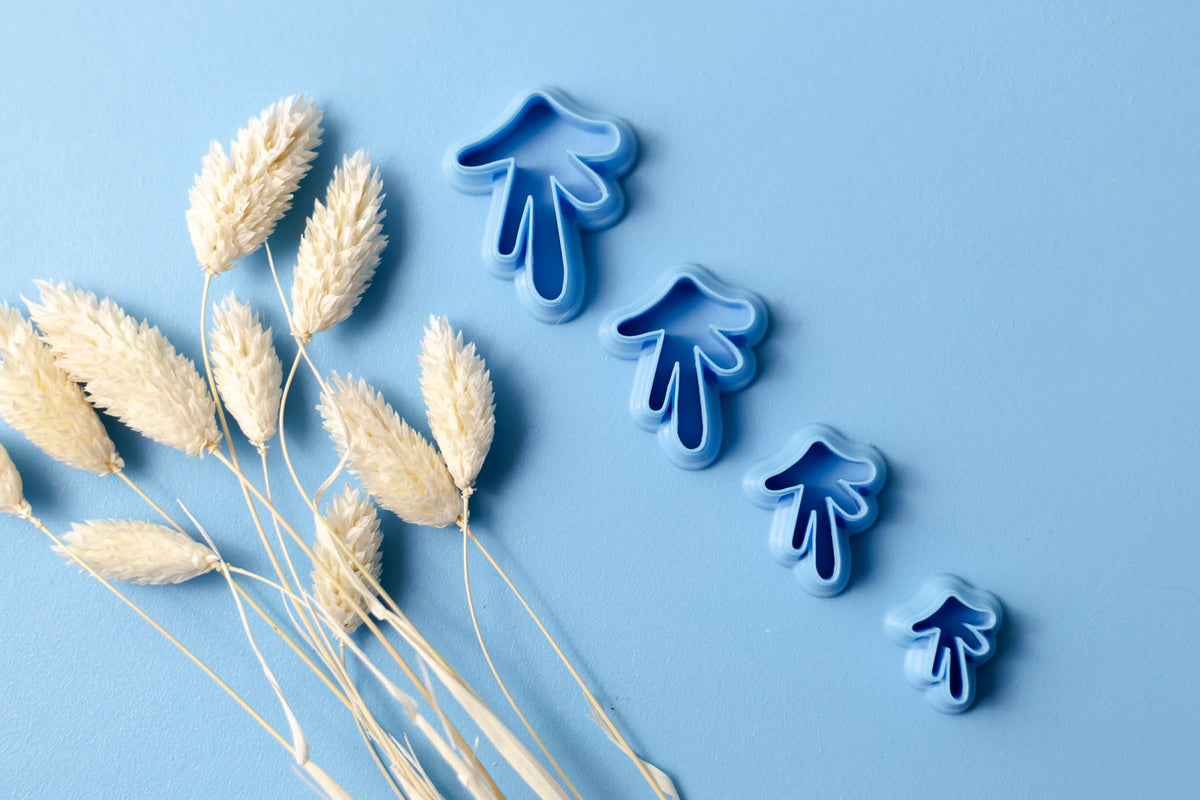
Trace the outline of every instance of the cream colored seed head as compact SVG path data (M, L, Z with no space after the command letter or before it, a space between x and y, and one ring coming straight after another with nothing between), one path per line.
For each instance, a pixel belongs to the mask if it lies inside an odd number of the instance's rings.
M215 404L194 364L176 351L157 328L131 318L113 301L63 284L37 281L42 303L25 301L56 361L72 380L82 382L92 404L112 414L146 437L194 456L216 448L222 439L215 420Z
M257 315L247 304L237 300L231 292L214 311L214 324L210 342L214 378L222 400L250 442L261 450L276 432L281 396L282 366L274 346L270 329L264 330Z
M464 344L462 332L455 334L446 319L431 316L423 339L420 357L422 394L427 408L427 416L433 435L458 488L464 490L472 486L493 442L495 423L494 390L484 360L478 356L474 343Z
M215 275L230 269L236 261L260 247L291 206L294 193L309 170L321 140L321 112L302 95L283 99L269 107L239 131L227 155L219 142L213 141L190 191L186 221L199 264L209 273Z
M292 290L292 333L305 343L316 333L327 330L349 317L373 277L387 242L381 224L386 214L381 207L384 196L378 170L373 171L367 154L361 150L344 159L341 168L337 169L327 191L325 205L318 200L301 239Z
M351 552L373 580L377 581L381 575L382 537L379 518L373 503L351 487L347 488L327 505L324 516L318 521L316 543L314 548L313 597L334 623L352 633L363 622L354 608L367 612L369 599L357 586L364 584L369 588L372 583L363 576L363 571L346 557L332 539L337 539Z
M361 379L343 378L335 374L330 379L329 391L322 393L319 409L324 425L340 454L348 457L350 470L380 505L409 523L434 527L443 527L453 524L459 516L459 496L447 467L436 449L422 436L403 421L381 395Z
M72 530L61 537L66 547L55 546L54 550L69 561L73 555L78 557L105 579L142 584L171 584L184 582L214 569L220 560L208 547L169 527L140 520L101 520L72 525Z
M105 475L120 471L124 465L95 410L88 402L81 388L57 364L51 351L38 337L31 323L18 311L0 302L0 416L49 456L70 466L99 475Z
M0 512L17 516L29 516L31 510L28 503L23 496L23 488L20 475L6 450L0 446Z

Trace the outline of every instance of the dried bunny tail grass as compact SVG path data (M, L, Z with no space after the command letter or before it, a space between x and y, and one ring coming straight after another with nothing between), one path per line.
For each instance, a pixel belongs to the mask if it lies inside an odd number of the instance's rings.
M411 524L439 527L452 525L459 516L459 496L447 467L435 448L421 435L404 422L380 394L361 379L342 378L335 373L331 378L329 390L322 393L319 409L325 425L340 455L348 458L350 469L379 504Z
M382 209L382 182L378 170L372 171L368 155L360 149L351 157L344 158L341 168L336 170L328 188L324 205L318 200L302 236L292 287L293 333L305 343L316 333L327 330L349 317L373 276L387 242L381 224L386 214Z
M17 516L28 517L31 512L30 506L23 496L23 488L20 475L6 450L0 445L0 512Z
M483 359L478 356L474 343L464 344L462 333L455 334L445 317L431 317L423 339L420 357L422 394L427 408L427 416L433 435L458 488L465 490L471 487L490 449L494 434L495 422L494 392L489 372Z
M240 301L231 293L214 310L214 323L210 341L214 376L221 398L252 445L261 450L276 433L281 398L282 366L274 346L270 329L265 330L249 305Z
M18 311L0 302L0 416L49 456L72 467L100 475L118 473L124 465L95 410L87 401L81 388L56 363L52 352L38 337L31 323Z
M214 417L216 408L206 384L191 361L179 354L157 328L129 317L114 301L63 284L37 281L42 303L25 301L57 363L73 380L83 383L92 404L109 412L146 437L194 456L219 447L221 436Z
M330 618L348 632L356 630L362 621L355 608L367 611L370 599L355 587L377 583L382 571L381 552L382 536L378 514L373 503L348 485L343 494L334 498L317 524L317 537L314 549L313 598ZM338 538L370 575L371 580L366 580L358 566L349 564L342 551L330 537ZM356 581L351 573L359 576Z
M71 531L61 537L65 546L55 546L54 550L65 558L77 557L106 579L141 584L171 584L184 582L214 569L219 559L208 547L169 527L141 520L96 520L81 524L73 523Z
M277 101L240 130L227 155L219 143L214 140L190 191L186 221L199 264L212 275L227 271L238 260L261 246L290 207L294 193L309 170L321 140L321 112L302 94Z

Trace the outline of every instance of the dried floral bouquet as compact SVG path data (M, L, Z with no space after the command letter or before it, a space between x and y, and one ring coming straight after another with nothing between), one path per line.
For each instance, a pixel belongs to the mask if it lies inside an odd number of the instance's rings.
M254 636L250 618L259 617L350 713L374 764L396 797L442 798L418 760L407 734L385 730L350 673L354 661L400 705L414 733L448 764L470 798L498 800L504 796L464 735L441 709L438 692L448 693L539 799L583 799L520 710L492 663L476 618L467 569L469 545L474 545L502 577L582 690L597 723L640 772L658 800L678 797L669 778L634 752L537 616L468 524L474 483L491 446L495 424L493 388L485 361L444 318L431 317L420 348L421 389L435 445L413 430L363 378L321 373L306 348L312 338L348 319L371 281L385 246L382 180L362 150L345 159L307 221L296 258L290 297L282 287L267 240L287 210L320 145L322 113L302 95L281 100L247 123L227 151L214 141L190 192L187 225L204 276L199 317L205 376L151 324L133 319L115 302L61 283L38 281L38 301L26 300L29 316L0 303L0 415L49 457L99 476L115 475L150 506L158 520L88 521L58 535L41 522L23 496L21 479L6 452L0 447L0 510L31 523L51 540L56 551L111 591L186 655L289 753L309 780L331 799L351 796L309 756L307 734ZM536 757L417 628L382 587L380 507L413 525L461 529L467 606L481 651L501 690L542 755ZM267 576L231 564L181 501L186 527L133 482L95 410L112 415L145 437L194 457L209 456L236 479L248 516L272 568ZM175 584L216 571L229 587L241 630L280 704L289 731L279 731L188 648L113 584ZM284 411L302 361L319 386L321 419L341 459L336 469L312 492L301 483L288 450ZM215 305L209 331L209 295L213 280L264 245L296 354L286 372L259 314L231 294ZM266 454L276 437L289 475L312 515L313 523L292 523L274 505ZM261 476L251 478L236 449L228 416L259 455ZM358 642L360 626L377 641L391 663L375 663ZM256 599L247 583L262 584L284 612ZM321 503L347 469L357 480Z

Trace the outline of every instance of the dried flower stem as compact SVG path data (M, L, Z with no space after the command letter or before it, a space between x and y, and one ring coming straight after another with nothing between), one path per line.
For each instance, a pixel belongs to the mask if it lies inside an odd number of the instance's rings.
M235 466L222 452L216 452L214 457L235 475L246 489L266 507L292 539L309 558L313 559L314 553L305 541L278 510ZM405 660L395 649L370 618L368 613L359 608L357 612L363 621L418 690L427 702L434 703L425 686ZM361 563L357 563L354 554L339 543L340 547L351 566L357 567L358 573L351 578L361 586L367 588L393 607L394 612L399 613L399 608L378 582L369 573ZM455 732L456 744L466 751L471 749L461 735ZM433 652L432 647L426 643L428 649ZM495 791L499 793L499 788L495 786ZM483 770L482 763L478 768Z
M308 740L277 678L262 653L250 627L241 598L238 593L233 579L221 560L221 573L230 589L247 641L262 670L264 676L276 695L291 730L293 748L297 763L302 764L309 760L309 747ZM215 544L204 528L180 501L181 508L202 536L210 549L220 557Z
M287 296L282 288L269 244L265 248L268 263L289 328L295 339L298 349L284 386L281 403L279 429L285 461L290 469L291 465L283 438L283 411L298 365L298 361L302 356L311 370L323 394L330 392L327 384L309 355L302 336L297 335L292 311L289 307ZM314 509L323 494L344 470L349 462L349 450L341 455L337 466L322 483L313 495L311 504ZM307 493L303 488L293 470L291 470L294 483L302 496L308 501ZM339 422L345 429L345 421L339 412ZM348 431L343 434L348 438Z
M499 674L484 640L478 620L473 599L468 564L468 538L464 529L463 538L463 573L466 596L472 624L483 656L496 682L512 709L561 779L577 800L584 800L521 710ZM467 499L464 495L464 515Z
M239 478L239 485L257 531L280 583L274 584L284 597L285 608L293 625L330 671L334 674L347 692L353 691L353 682L346 673L343 679L339 676L331 644L318 623L308 615L313 613L306 602L297 598L287 587L287 578L277 558L250 494L213 374L207 339L207 316L208 300L213 274L207 273L202 294L200 326L206 376L210 390L216 400L217 413L225 441L229 447L233 468ZM334 688L330 680L258 605L251 600L250 605L315 673L320 677L354 716L357 725L367 724L382 732L364 702L353 703L345 693ZM294 581L299 587L299 580L288 549L282 540L277 519L273 519L278 539ZM269 486L269 471L267 467L265 448L258 448L263 466L265 485ZM141 491L137 490L161 514L174 524L170 517ZM227 574L226 579L245 599L249 597ZM259 659L270 680L272 676L260 655ZM390 784L395 785L392 776L384 770ZM286 709L286 703L280 691L276 689ZM251 636L251 646L257 651ZM303 624L297 624L297 615Z
M609 734L618 748L631 760L647 782L655 792L658 800L670 800L659 785L659 781L652 772L650 765L639 757L604 710L602 706L548 630L507 574L471 530L465 516L461 525L464 535L474 543L506 584L534 622L584 694L593 713L597 715L597 721Z
M379 745L374 741L373 734L369 733L363 723L356 715L355 720L356 727L366 748L377 768L384 777L395 795L402 800L406 800L405 796L392 772L383 762L379 754Z
M170 515L163 509L123 470L119 470L113 473L119 477L122 481L173 527L178 531L182 533L186 533Z
M213 374L207 336L207 322L208 300L212 281L215 275L212 271L206 271L201 300L200 323L200 332L205 376L211 393L215 401L217 415L224 440L228 447L232 461L238 472L241 473L241 466L220 395ZM284 575L267 535L255 505L246 489L245 484L241 484L242 494L261 542L278 577L284 582Z
M349 434L346 428L346 422L339 408L334 405L337 418L343 430L343 438L347 444L337 467L328 477L311 501L292 465L286 442L283 410L282 405L286 405L286 401L289 393L291 384L294 379L299 359L303 357L321 388L323 398L331 394L329 386L313 362L305 346L307 337L297 332L293 323L293 318L288 306L288 302L281 285L269 245L265 249L268 261L279 296L280 301L289 323L289 328L297 342L298 350L284 385L279 424L281 447L287 465L292 478L299 492L315 511L317 499L337 477L348 463L350 454L349 439ZM424 648L420 647L410 638L412 634L420 635L401 613L399 609L373 577L364 573L363 577L367 577L372 585L370 590L379 592L381 599L392 607L393 614L399 615L403 623L398 625L396 620L389 618L389 624L407 641L428 661L428 657L425 653L426 648L440 663L430 662L439 673L439 678L445 682L449 676L442 673L442 669L449 670L451 676L457 677L450 666L432 648L422 636L419 641L424 644ZM565 775L560 767L518 707L503 682L500 678L483 641L474 612L470 594L469 577L464 562L464 576L467 582L468 601L471 605L472 618L481 647L493 674L509 702L520 719L555 769L577 798L581 799L578 792ZM376 636L392 654L394 659L398 658L388 642L370 620L363 616L363 620ZM364 569L354 555L340 541L337 546L344 551L344 556L359 570ZM512 764L526 780L533 787L530 777L523 772L517 764ZM464 494L464 517L466 513L466 498L471 493L467 490ZM358 576L354 576L355 583L362 583ZM447 684L454 694L456 692ZM456 695L461 702L463 698ZM466 542L464 537L464 551ZM478 465L473 468L477 471ZM490 714L490 709L486 710ZM411 629L411 633L407 629Z
M234 588L243 600L302 661L326 686L342 704L351 707L348 699L329 677L304 651L252 597L238 582L234 581ZM282 590L281 586L258 574L223 562L225 568L228 572L261 581Z
M269 614L250 597L240 585L235 582L234 586L241 596L262 619L330 689L341 702L348 705L348 701L331 682L329 678L316 666L298 644L283 631ZM123 472L117 472L127 485L177 531L186 533L179 523ZM222 560L221 565L225 570L266 583L285 593L285 595L295 600L295 595L283 587L256 573L232 565Z
M230 575L225 575L233 590L283 641L353 715L357 724L364 724L378 731L386 743L386 736L355 688L353 681L333 653L333 648L319 624L315 632L308 626L312 639L306 639L341 685L342 689L335 686L329 676L313 662L300 646L283 631L275 621ZM303 609L307 607L307 601L299 597L284 585L270 580L256 573L236 567L222 561L221 566L230 573L238 574L257 580L279 591L285 600ZM177 521L126 476L122 476L135 492L177 530L184 531ZM405 782L409 787L421 785L415 772L409 769ZM422 794L435 800L441 800L438 794ZM408 766L407 759L399 758L399 763ZM314 640L319 637L324 648ZM389 752L389 758L395 762L396 758ZM251 645L257 650L251 636ZM389 783L394 779L388 774Z
M296 655L301 658L344 704L348 703L325 674L315 665L303 651L253 599L235 582L235 588L266 624L274 630ZM186 533L179 523L123 472L119 472L120 477L152 508L163 517L166 522L179 532ZM222 559L221 565L230 572L238 574L264 582L295 598L288 590L256 573L229 564Z
M288 451L286 420L286 411L288 398L299 362L299 354L294 360L288 372L288 376L284 383L280 403L280 417L278 417L278 429L280 429L280 446L283 453L283 460L287 465L288 471L296 487L310 509L317 517L317 504L319 500L319 493L313 498L309 497L296 472ZM293 602L307 631L306 639L313 649L318 651L326 665L337 674L337 659L332 653L332 647L322 625L317 620L317 610L307 603L295 601L293 596ZM296 587L300 587L300 579L288 550L286 543L282 539L281 527L287 527L287 523L275 510L274 501L271 497L270 488L269 471L263 454L263 464L264 484L266 488L265 504L271 510L277 538L280 542L280 547L288 564L288 569L292 574ZM392 743L390 738L379 725L364 702L360 703L361 707L361 715L354 715L361 728L365 724L371 731L372 738L377 741L388 751ZM422 789L422 796L431 792L434 799L438 797L436 791L426 787L427 777L424 782L420 781L420 776L416 772L409 768L408 760L403 758L398 759L389 751L389 760L395 765L402 765L402 772L408 772L406 783L411 784L415 781L415 786ZM266 248L266 255L271 266L271 271L275 278L276 288L280 288L281 301L283 297L282 290L275 271L274 259L271 254L270 244ZM343 668L344 680L339 680L348 693L355 695L357 691L352 680ZM294 529L288 528L288 533L298 542L311 559L313 554L296 534ZM335 636L341 637L342 631L338 631L331 620L326 620ZM466 746L466 741L455 732L458 746L462 747ZM436 705L436 698L429 694L425 698L427 702ZM481 764L476 760L478 767L475 771L487 775ZM366 661L366 656L359 651L358 657L370 666L370 662ZM494 787L491 777L487 776L486 780ZM284 301L284 313L287 313L286 299ZM354 564L359 564L351 553L350 558L354 559ZM311 613L313 617L311 625L308 617ZM426 735L431 734L430 730L425 730ZM343 645L349 640L343 639ZM358 614L362 616L361 609ZM466 752L471 752L468 747ZM411 791L413 786L408 786ZM372 747L372 757L374 752ZM336 472L340 473L341 469Z
M332 654L332 647L316 619L314 612L302 601L296 602L285 578L280 582L287 588L284 598L285 610L293 626L310 646L322 656L322 660L329 664L321 645ZM272 516L272 521L277 543L286 563L294 586L301 587L301 582L290 553L283 536L278 520ZM265 493L268 500L273 501L269 470L265 451L260 453L263 475Z
M360 592L377 594L382 603L373 610L414 649L467 712L481 727L485 735L505 753L506 760L541 797L567 798L546 772L453 668L404 615L394 600L370 574L343 543L337 542L346 561L357 569L351 576ZM434 705L431 693L366 612L356 608L361 619L426 701ZM296 531L255 486L240 475L225 455L218 451L214 457L241 480L248 490L272 513L301 549L312 559L313 553ZM475 755L471 761L499 797L503 796ZM456 730L451 729L451 735L461 752L473 752Z
M385 750L389 750L389 738L382 729L362 698L340 659L335 654L328 640L323 638L324 648L320 645L313 646L345 692L334 689L328 677L306 657L302 655L305 661L322 679L353 714L357 725L366 728ZM307 608L310 601L278 583L262 575L229 565L229 571L260 582L280 592L292 603ZM354 652L373 673L379 674L378 670L366 655L355 647ZM409 785L412 781L419 781L413 785L421 786L419 776L410 768L403 770L407 773L404 782ZM389 752L389 759L395 763L407 765L409 760ZM238 590L254 609L258 607L239 584ZM285 640L291 643L298 654L303 654L283 632L276 630ZM326 620L326 624L336 635L337 630L332 620ZM393 694L403 694L393 687ZM440 798L436 792L431 797ZM277 625L267 622L277 629ZM347 640L353 648L352 640Z
M261 726L269 734L295 758L296 753L291 744L246 701L202 660L144 610L92 568L38 518L29 514L23 517L45 535L84 570L130 608L195 664ZM344 788L312 761L305 761L301 766L322 788L336 798L352 798Z

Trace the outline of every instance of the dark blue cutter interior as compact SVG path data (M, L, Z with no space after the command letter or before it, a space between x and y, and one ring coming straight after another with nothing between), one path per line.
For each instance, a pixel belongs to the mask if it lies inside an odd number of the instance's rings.
M669 401L680 441L686 448L695 449L702 444L705 427L701 402L702 382L712 383L714 378L707 368L702 375L697 373L695 351L698 346L719 369L732 370L738 365L739 353L712 329L734 330L746 328L752 321L753 312L748 305L724 303L709 297L690 281L678 281L662 299L642 314L623 321L617 327L618 336L633 337L661 331L663 339L655 369L649 400L650 409L656 413L664 412ZM667 396L672 372L677 365L680 371L674 399Z
M863 483L871 479L874 469L871 463L843 458L822 442L817 440L806 451L803 456L782 472L767 478L765 485L769 491L778 492L804 487L797 500L800 504L791 546L797 551L809 549L818 575L825 580L831 579L836 569L836 556L833 549L834 522L827 510L826 499L830 498L847 513L855 513L861 506L862 501L857 493L843 487L839 482ZM813 523L812 541L806 542L810 519Z
M524 257L529 261L533 286L538 296L554 300L563 294L565 271L555 208L568 217L574 214L572 207L556 197L550 180L552 176L581 203L597 203L603 198L604 187L569 154L600 155L613 151L619 143L619 133L614 126L603 123L589 123L559 113L544 97L534 96L514 122L495 136L461 153L458 160L463 167L479 167L509 159L515 160L512 181L499 232L499 253L506 258ZM518 238L528 201L532 198L532 230L527 230L524 242ZM496 180L505 180L501 173Z
M947 680L950 694L955 700L963 699L966 692L968 661L972 660L971 654L957 647L955 640L960 639L968 646L977 651L985 649L988 642L978 633L977 628L988 626L992 617L986 612L970 607L954 596L949 596L934 613L913 625L913 632L919 635L926 634L933 640L934 654L931 666L930 679L936 679L944 668L948 668Z

